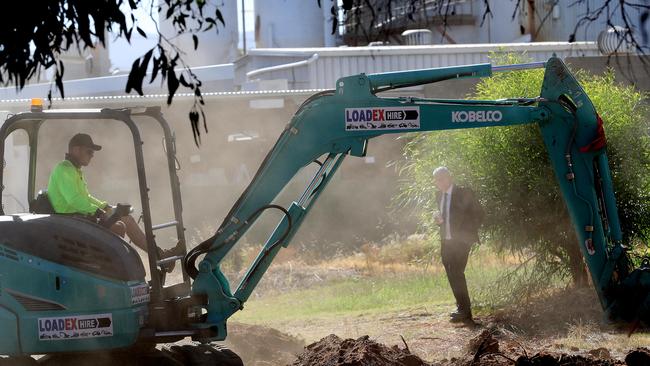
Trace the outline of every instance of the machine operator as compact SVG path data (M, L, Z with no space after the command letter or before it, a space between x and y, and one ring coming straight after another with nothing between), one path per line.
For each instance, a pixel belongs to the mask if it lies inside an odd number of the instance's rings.
M88 134L78 133L71 138L68 145L68 152L63 160L55 166L49 178L48 189L48 197L54 210L58 214L74 214L94 221L98 218L106 218L110 215L112 208L108 203L92 196L89 191L81 168L89 165L96 151L100 151L102 147L94 143L92 139ZM122 237L126 234L135 245L142 250L147 251L147 243L145 235L132 216L127 215L120 218L109 230ZM178 243L175 248L164 250L158 248L158 257L161 259L183 254L182 246ZM166 270L171 271L169 265Z

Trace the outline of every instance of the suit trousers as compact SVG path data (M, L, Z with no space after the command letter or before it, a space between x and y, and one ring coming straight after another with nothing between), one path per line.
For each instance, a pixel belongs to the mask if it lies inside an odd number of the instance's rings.
M442 262L446 272L449 283L455 298L459 312L471 314L471 304L464 272L467 264L468 258L472 243L469 243L453 239L447 240L442 240L441 252Z

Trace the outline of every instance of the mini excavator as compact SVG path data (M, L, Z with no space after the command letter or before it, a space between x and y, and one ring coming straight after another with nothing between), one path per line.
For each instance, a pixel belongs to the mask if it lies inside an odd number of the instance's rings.
M561 60L554 57L543 63L497 66L485 64L350 76L337 80L335 89L320 92L307 99L298 109L259 168L251 182L223 220L214 235L180 256L163 259L156 258L154 231L164 227L175 227L180 243L185 243L179 182L175 169L175 140L159 108L129 109L47 110L37 109L9 117L0 129L0 154L4 153L6 136L20 128L28 133L30 148L28 196L35 199L35 170L39 127L44 123L62 123L67 120L111 119L125 123L133 135L144 229L148 242L150 281L146 280L143 262L130 245L98 223L67 216L37 211L0 215L0 355L0 365L126 364L139 365L241 365L241 359L231 351L212 343L227 338L227 319L242 308L280 249L286 247L346 156L364 157L369 139L385 134L530 124L538 125L578 237L578 242L602 306L611 319L650 323L650 269L647 262L634 269L623 242L606 151L603 123L587 95ZM500 100L458 100L379 96L381 92L451 79L489 77L492 73L536 67L546 68L541 92L538 97ZM164 133L175 218L173 222L152 225L140 131L133 119L144 116L158 121ZM280 210L282 217L235 290L219 267L223 259L264 210ZM297 200L286 208L272 202L299 170L315 163L318 170ZM172 261L182 262L183 282L167 286L161 268ZM176 342L189 337L197 343L158 348L156 344ZM31 355L45 355L36 361Z

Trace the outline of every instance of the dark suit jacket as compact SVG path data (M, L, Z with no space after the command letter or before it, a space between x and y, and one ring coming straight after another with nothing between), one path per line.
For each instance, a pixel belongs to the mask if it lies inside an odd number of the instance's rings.
M450 229L452 239L471 244L475 243L479 241L478 230L484 219L484 212L480 204L473 191L469 188L454 185L453 187L449 209ZM442 192L437 192L436 197L439 207L441 203L442 196ZM441 227L441 238L443 240L442 231Z

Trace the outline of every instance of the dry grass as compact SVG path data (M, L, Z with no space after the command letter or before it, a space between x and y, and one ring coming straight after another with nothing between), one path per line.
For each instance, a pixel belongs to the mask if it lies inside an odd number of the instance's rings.
M567 324L567 332L566 336L560 337L555 340L555 344L556 348L568 350L590 350L601 347L606 348L612 353L621 355L628 350L635 349L639 347L647 347L650 343L650 333L646 330L641 330L628 336L629 326L621 327L590 321L579 320L572 323Z
M356 254L316 260L304 257L305 253L291 247L282 250L247 304L247 310L236 315L235 319L270 325L278 330L299 336L310 342L332 333L353 338L368 334L376 340L389 344L401 344L400 336L404 336L411 348L426 359L435 359L456 357L463 352L462 347L470 337L475 336L476 330L456 327L449 325L446 314L453 308L450 295L441 292L449 291L434 243L421 237L411 237L400 241L396 240L380 243L368 243ZM629 337L625 328L616 328L603 322L602 311L592 289L555 289L502 310L495 315L478 311L479 320L492 327L497 328L528 350L540 349L579 354L602 347L607 349L613 356L621 359L627 351L650 344L650 333L638 332ZM517 256L496 254L486 246L480 246L471 255L468 270L470 286L487 281L490 273L516 267L522 260ZM371 301L376 311L370 305L363 305L361 310L351 305L346 313L346 302L338 302L329 310L320 313L318 309L303 308L306 298L318 297L320 306L340 296L351 302L388 291L387 295ZM238 251L242 263L241 274L258 253L259 247L243 244ZM167 277L170 284L181 280L180 271L176 271ZM441 293L423 299L410 292L433 294L439 286ZM440 286L426 282L441 277ZM391 299L385 305L379 306L383 297ZM415 281L419 277L427 278L425 282ZM472 287L471 292L476 295L478 291ZM146 262L146 254L140 253ZM230 278L235 286L237 281Z

